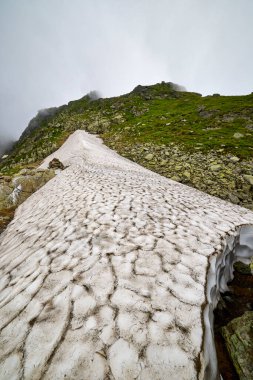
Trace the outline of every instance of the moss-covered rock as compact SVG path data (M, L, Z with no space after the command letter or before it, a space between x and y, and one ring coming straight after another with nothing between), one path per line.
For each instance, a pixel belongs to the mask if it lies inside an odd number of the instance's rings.
M234 264L234 269L239 273L247 275L251 274L250 264L248 264L248 265L242 262L239 261Z
M55 176L54 170L39 170L33 169L23 168L20 172L15 175L11 176L2 176L0 179L0 234L4 228L5 228L12 218L14 214L16 207L24 201L33 193Z
M253 317L253 311L249 311L244 313L242 317L237 318L233 320L226 326L222 328L222 334L225 340L227 349L232 360L236 370L239 376L240 380L248 380L253 379Z

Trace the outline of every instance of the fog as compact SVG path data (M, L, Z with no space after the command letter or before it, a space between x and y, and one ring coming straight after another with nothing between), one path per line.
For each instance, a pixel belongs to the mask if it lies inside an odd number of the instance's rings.
M218 93L225 94L246 94L253 91L252 59L253 55L253 0L247 0L108 0L0 0L0 44L1 48L0 71L0 146L5 141L17 139L38 110L61 105L95 90L103 97L116 96L130 91L138 84L151 84L162 81L179 83L190 90L206 94Z

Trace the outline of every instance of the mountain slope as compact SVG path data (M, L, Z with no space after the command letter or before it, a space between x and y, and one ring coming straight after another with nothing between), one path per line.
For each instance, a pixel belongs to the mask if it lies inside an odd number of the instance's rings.
M182 91L171 83L162 83L151 86L137 86L131 93L118 97L107 99L97 99L87 96L45 113L45 118L42 112L32 121L11 153L0 165L0 171L4 174L11 175L24 167L38 164L41 160L60 146L71 133L77 129L82 129L101 136L106 145L114 149L122 155L160 174L247 208L253 209L253 94L242 96L220 96L216 95L203 97L199 94Z

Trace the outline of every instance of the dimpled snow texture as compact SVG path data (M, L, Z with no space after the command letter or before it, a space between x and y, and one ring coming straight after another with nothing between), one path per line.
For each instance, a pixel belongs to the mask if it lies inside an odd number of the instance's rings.
M231 265L238 255L247 259L252 253L252 227L239 227L253 223L253 213L249 211L165 178L123 158L103 145L99 139L82 131L75 131L59 150L46 159L41 166L45 168L55 156L68 167L30 197L17 210L14 219L0 237L0 380L20 379L31 380L71 379L86 380L110 379L169 380L218 379L212 335L212 311L219 296L219 289L224 290L225 282L232 277Z

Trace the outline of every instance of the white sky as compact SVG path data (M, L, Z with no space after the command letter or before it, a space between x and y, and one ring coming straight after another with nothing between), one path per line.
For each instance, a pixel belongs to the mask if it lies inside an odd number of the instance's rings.
M18 138L30 120L39 109L64 104L71 100L79 98L92 90L98 90L104 97L115 96L131 91L137 84L151 84L162 81L170 81L183 85L189 90L207 94L217 92L223 94L245 94L253 92L253 0L12 0L0 0L0 140L6 138Z

